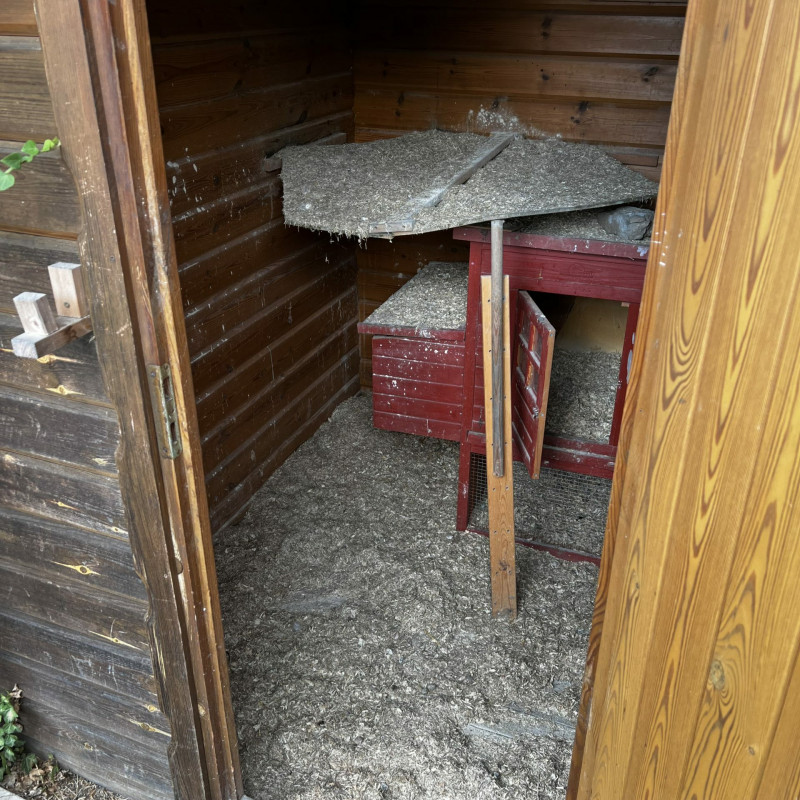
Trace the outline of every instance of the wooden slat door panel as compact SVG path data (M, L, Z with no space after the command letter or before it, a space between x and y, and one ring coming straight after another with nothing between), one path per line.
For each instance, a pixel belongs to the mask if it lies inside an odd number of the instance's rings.
M518 291L517 296L517 321L515 334L512 385L512 435L519 448L531 478L539 478L549 389L555 329L535 303L528 291Z

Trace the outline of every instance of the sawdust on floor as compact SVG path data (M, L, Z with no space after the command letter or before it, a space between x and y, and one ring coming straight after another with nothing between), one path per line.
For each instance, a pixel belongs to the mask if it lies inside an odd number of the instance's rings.
M373 429L370 395L359 395L338 408L330 422L288 459L256 496L243 522L218 533L215 543L232 688L246 789L253 800L300 800L363 798L461 800L508 798L551 800L564 796L596 581L595 566L562 562L528 548L517 549L520 614L515 624L492 621L489 610L488 543L483 537L454 531L458 448L453 443Z
M338 234L368 238L372 225L414 217L413 232L418 233L447 229L497 219L536 214L549 214L643 200L656 195L657 184L628 168L596 146L553 139L517 139L465 183L447 190L438 206L420 209L418 199L464 167L487 139L476 134L426 131L389 139L357 144L289 147L281 152L285 223Z

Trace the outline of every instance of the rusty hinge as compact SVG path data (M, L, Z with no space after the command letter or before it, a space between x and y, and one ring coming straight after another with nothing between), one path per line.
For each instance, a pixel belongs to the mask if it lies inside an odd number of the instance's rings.
M182 453L182 445L175 402L170 368L168 363L163 365L148 365L147 370L152 405L156 424L159 449L162 456L169 459L176 459Z

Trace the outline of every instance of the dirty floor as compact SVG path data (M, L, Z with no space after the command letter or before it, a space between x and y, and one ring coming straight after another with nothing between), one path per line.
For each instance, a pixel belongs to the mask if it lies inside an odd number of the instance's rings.
M564 796L597 573L592 564L564 562L529 548L517 547L520 613L516 623L493 622L489 612L488 540L454 530L457 447L451 443L376 430L371 426L371 397L363 394L345 402L315 436L288 459L256 497L243 521L218 533L215 543L226 639L246 792L254 800L331 800L365 798L468 800L511 798L554 800ZM581 526L574 514L565 525ZM569 543L570 530L559 533Z

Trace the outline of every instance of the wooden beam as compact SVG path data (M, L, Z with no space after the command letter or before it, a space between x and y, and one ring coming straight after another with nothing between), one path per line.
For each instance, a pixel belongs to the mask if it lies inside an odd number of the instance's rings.
M513 484L511 433L510 391L506 391L503 400L504 412L504 423L502 435L503 470L499 478L492 469L487 469L487 482L489 513L490 565L492 597L492 617L513 620L517 612L516 587ZM492 297L491 276L484 276L481 280L481 292L484 375L490 376L493 356L490 331L492 320ZM503 355L504 387L510 387L510 360L509 285L507 276L504 280ZM487 450L493 447L494 426L492 416L492 387L488 380L484 384L486 414Z
M416 218L421 211L437 206L441 201L447 191L455 186L463 184L481 168L488 163L506 148L518 135L511 133L496 133L490 135L485 143L475 152L472 158L463 168L441 183L432 187L425 195L409 200L410 211L406 218L377 223L371 223L368 228L370 234L406 234L413 233Z
M491 369L484 374L491 379L492 415L492 474L497 477L504 477L504 425L506 397L511 398L510 383L504 383L504 322L506 314L506 307L503 274L503 220L492 220L491 226Z

